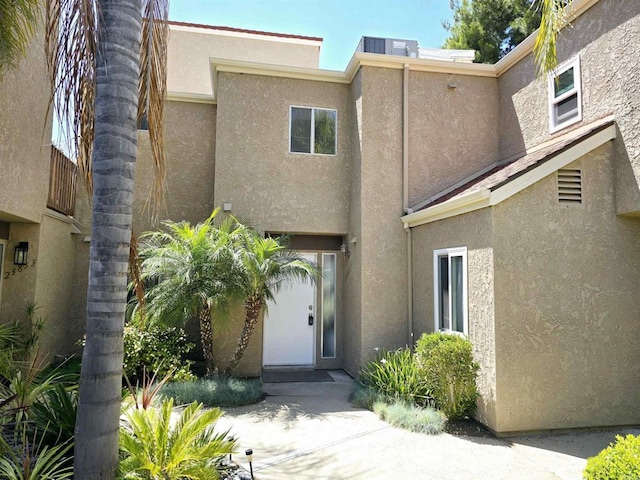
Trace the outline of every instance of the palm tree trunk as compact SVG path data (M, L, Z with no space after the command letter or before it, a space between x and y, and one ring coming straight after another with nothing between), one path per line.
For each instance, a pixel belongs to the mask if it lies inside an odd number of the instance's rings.
M207 371L207 375L214 373L215 369L213 354L213 337L210 308L206 307L201 310L198 316L199 317L200 333L204 357Z
M252 334L258 321L260 312L263 306L263 302L261 297L257 295L252 295L245 303L245 321L242 333L238 342L234 355L225 370L225 374L229 374L234 370L247 348Z
M137 111L141 21L141 0L99 0L97 4L100 18L99 46L97 60L95 137L93 160L93 203L87 312L86 344L83 352L78 409L75 433L75 453L74 478L83 480L98 479L113 479L118 461L118 435L121 400L124 316L127 293L127 274L132 216L132 207L137 139L136 115Z

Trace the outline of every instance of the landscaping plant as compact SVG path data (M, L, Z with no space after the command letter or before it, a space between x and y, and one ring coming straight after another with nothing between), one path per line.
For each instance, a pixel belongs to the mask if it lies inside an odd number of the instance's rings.
M259 378L253 379L241 379L222 375L185 382L172 382L163 386L161 394L167 397L173 397L178 404L187 404L195 401L210 407L232 407L252 404L257 402L263 398L262 382Z
M167 480L210 480L219 478L220 462L223 457L233 452L236 441L227 437L227 432L217 434L214 429L215 423L222 414L221 410L217 408L202 411L202 404L194 402L184 408L177 419L172 422L171 416L175 401L171 398L164 398L160 405L147 408L129 408L124 414L120 431L120 446L122 459L119 466L119 478L126 479Z
M630 480L640 478L640 436L628 435L624 437L616 435L616 442L611 444L597 455L588 459L586 467L583 473L584 480Z
M441 333L425 334L417 341L415 356L416 366L419 371L436 403L436 407L444 412L448 419L456 419L471 415L475 411L478 394L476 384L477 373L480 366L473 360L471 343L461 336Z
M382 352L375 359L365 364L360 373L360 382L365 386L370 387L383 396L391 399L395 399L421 406L427 405L431 399L431 394L429 386L414 362L411 350L407 348Z
M124 373L132 383L142 380L145 373L161 378L172 371L172 381L187 381L196 379L190 369L192 362L184 359L185 355L190 352L194 345L188 342L186 334L182 328L174 327L162 327L155 325L141 326L136 323L129 323L124 330L124 358L123 363Z
M393 426L420 433L431 434L442 433L446 420L445 415L441 412L430 406L424 407L420 407L400 401L395 401L390 404L383 401L378 401L373 404L372 409L380 418Z

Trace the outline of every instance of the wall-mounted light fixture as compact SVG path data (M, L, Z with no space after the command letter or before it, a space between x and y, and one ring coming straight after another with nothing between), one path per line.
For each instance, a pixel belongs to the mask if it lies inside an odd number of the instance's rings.
M343 243L340 248L341 253L345 256L348 257L350 253L348 247L346 243Z
M232 203L228 202L223 202L223 211L226 212L231 212L232 208Z
M27 265L28 261L28 242L21 242L15 247L14 260L14 265Z

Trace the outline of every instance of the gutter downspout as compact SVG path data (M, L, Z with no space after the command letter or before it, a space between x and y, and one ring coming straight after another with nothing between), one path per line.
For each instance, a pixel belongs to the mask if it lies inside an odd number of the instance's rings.
M403 214L409 214L409 177L408 173L409 167L409 68L409 64L405 62L403 70L403 175ZM409 224L405 222L404 227L406 233L407 243L407 312L408 316L407 321L407 344L413 351L414 345L413 320L413 300L412 296L413 290L412 265L412 233Z

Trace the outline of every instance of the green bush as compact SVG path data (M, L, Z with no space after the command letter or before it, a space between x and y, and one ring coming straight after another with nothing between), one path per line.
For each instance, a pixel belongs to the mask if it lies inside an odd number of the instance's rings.
M476 379L479 366L473 360L471 343L466 339L456 335L437 333L423 335L418 341L416 347L416 364L439 409L443 411L450 419L462 418L473 413L476 408L477 394Z
M231 407L251 404L255 403L263 398L262 382L259 378L251 379L241 379L222 375L193 381L167 383L163 386L160 393L165 397L173 397L177 404L187 404L195 401L203 404L208 407Z
M412 352L407 348L390 351L384 351L375 359L367 363L360 372L360 382L364 385L372 388L385 397L399 400L418 405L426 405L431 401L430 390L414 361Z
M124 333L124 372L133 384L142 379L144 368L147 375L154 375L158 378L162 378L173 370L172 381L184 381L196 379L190 370L191 362L182 358L195 346L187 342L185 333L182 329L173 327L152 327L144 328L130 324L125 326Z
M446 420L445 414L429 406L423 408L414 405L410 405L399 401L389 404L383 401L378 401L373 404L373 411L380 416L380 418L393 426L420 433L433 434L442 433Z
M583 478L587 480L630 480L640 478L640 436L628 435L624 437L617 435L615 444L611 444L597 455L588 459L586 467L583 473Z

